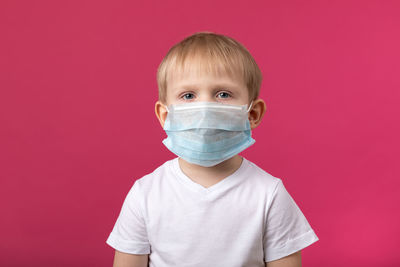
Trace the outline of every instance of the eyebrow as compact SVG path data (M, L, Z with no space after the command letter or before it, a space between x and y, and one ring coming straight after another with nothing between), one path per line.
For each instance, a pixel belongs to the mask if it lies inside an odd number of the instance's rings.
M239 87L239 86L233 83L219 83L212 85L212 88L223 88L238 89ZM197 85L193 84L182 84L178 86L177 89L197 89L198 87Z

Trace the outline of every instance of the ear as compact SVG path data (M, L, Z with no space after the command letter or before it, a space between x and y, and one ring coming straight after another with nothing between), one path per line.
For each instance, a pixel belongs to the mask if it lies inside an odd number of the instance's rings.
M161 102L162 101L157 101L155 104L155 113L160 123L162 128L164 127L164 123L166 119L168 112L166 108L166 105Z
M259 99L254 100L250 111L249 112L249 118L251 130L255 129L261 122L262 119L266 110L266 105L264 101L262 99L258 98Z

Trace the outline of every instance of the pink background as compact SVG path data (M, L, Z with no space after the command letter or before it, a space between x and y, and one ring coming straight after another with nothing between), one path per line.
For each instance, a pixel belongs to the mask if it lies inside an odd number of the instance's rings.
M0 266L111 266L114 252L105 242L116 220L125 197L133 182L174 156L161 143L165 135L154 114L154 104L157 99L156 69L170 47L188 35L205 29L230 36L247 46L265 75L260 96L267 102L267 112L261 125L252 133L257 143L241 154L268 172L281 179L321 240L303 250L303 266L400 266L399 169L400 102L400 1L252 1L237 3L226 1L4 1L0 3L0 198L1 219Z

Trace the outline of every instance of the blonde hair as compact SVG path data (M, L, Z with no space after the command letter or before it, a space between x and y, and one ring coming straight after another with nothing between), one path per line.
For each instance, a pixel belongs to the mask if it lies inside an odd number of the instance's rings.
M187 37L180 42L171 47L157 69L157 82L159 93L159 100L166 104L167 82L171 76L177 73L183 74L186 71L191 71L194 66L193 62L198 62L200 66L197 70L199 72L204 71L215 75L223 73L236 78L241 77L249 92L249 102L258 98L262 80L262 73L252 56L246 48L236 40L224 35L206 31L194 33Z

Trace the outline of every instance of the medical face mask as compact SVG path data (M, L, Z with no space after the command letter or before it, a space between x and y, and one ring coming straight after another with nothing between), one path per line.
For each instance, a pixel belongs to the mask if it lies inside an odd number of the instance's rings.
M191 163L207 167L216 165L234 156L256 142L251 136L251 132L250 123L248 119L248 112L251 106L247 110L247 105L237 105L225 104L217 102L191 102L186 104L172 105L167 107L168 113L163 127L168 137L163 140L163 144L172 152L178 156Z

